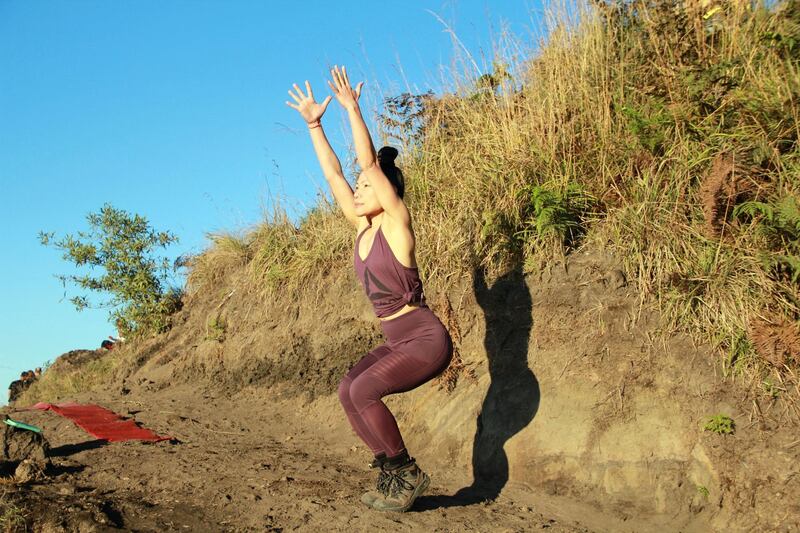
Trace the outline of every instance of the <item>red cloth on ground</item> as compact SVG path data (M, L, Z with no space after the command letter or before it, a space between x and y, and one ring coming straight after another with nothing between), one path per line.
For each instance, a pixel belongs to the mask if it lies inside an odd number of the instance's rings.
M172 437L158 435L150 430L139 426L132 420L124 420L118 415L97 405L70 403L53 404L40 402L31 407L35 409L50 410L73 421L78 426L97 438L112 442L116 441L137 440L158 441L171 439Z

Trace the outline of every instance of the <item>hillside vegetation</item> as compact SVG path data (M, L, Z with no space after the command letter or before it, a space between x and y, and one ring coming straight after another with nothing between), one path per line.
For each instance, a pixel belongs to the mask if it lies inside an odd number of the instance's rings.
M386 100L379 116L384 138L400 146L409 202L418 238L418 260L429 285L445 289L480 267L493 277L515 267L535 273L541 266L585 247L599 247L622 258L628 278L636 281L642 304L657 304L674 327L717 346L726 372L749 377L769 395L796 388L800 346L797 322L800 312L800 235L798 121L800 86L800 4L793 0L768 5L734 2L631 2L601 3L549 17L548 35L537 52L524 53L508 38L499 50L491 72L480 76L454 72L452 94L404 94ZM278 205L266 221L244 236L216 235L210 248L195 258L189 280L189 291L212 290L232 272L265 291L293 290L316 285L318 279L349 267L353 231L334 205L323 197L295 227Z

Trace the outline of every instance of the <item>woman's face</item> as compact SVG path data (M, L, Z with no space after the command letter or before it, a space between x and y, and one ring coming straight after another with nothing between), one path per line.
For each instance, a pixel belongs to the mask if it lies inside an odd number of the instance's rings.
M374 216L383 211L369 182L362 173L359 177L356 183L356 188L354 192L355 211L357 216Z

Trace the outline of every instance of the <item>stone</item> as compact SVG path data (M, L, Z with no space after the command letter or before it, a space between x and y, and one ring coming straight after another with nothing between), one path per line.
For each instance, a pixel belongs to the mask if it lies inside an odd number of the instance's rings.
M49 443L43 435L30 431L16 428L3 424L5 430L0 433L0 475L17 475L17 468L22 467L19 474L23 477L34 475L34 472L43 472L50 466L49 451ZM22 466L22 462L27 462L26 466Z

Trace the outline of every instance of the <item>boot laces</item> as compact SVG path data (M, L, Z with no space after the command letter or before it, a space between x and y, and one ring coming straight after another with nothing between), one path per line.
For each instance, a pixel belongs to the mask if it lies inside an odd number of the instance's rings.
M412 484L403 477L402 473L397 473L394 471L389 471L383 470L379 475L377 489L385 496L389 496L396 497L401 490L414 491L414 485Z

